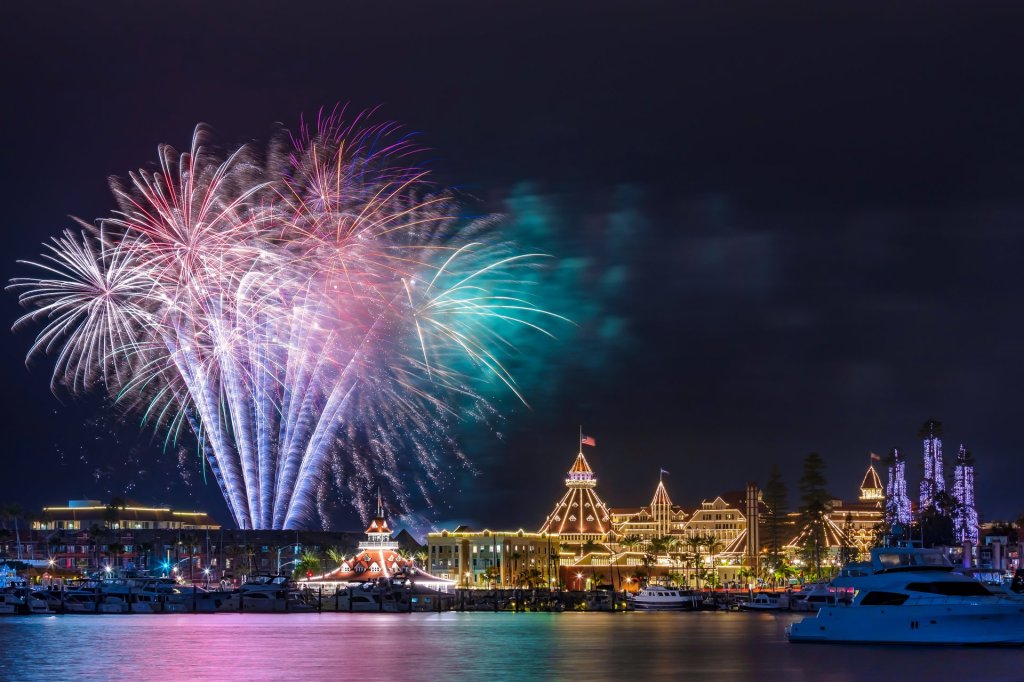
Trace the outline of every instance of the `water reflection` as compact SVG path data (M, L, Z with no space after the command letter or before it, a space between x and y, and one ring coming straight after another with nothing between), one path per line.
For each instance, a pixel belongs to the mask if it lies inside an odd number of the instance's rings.
M1017 650L794 645L785 641L783 629L791 617L742 613L520 614L256 614L11 617L0 620L0 680L75 679L298 679L306 681L344 677L430 680L611 679L672 680L686 678L725 680L849 681L890 678L896 669L908 675L927 674L943 679L1021 680L1024 668L1024 652Z

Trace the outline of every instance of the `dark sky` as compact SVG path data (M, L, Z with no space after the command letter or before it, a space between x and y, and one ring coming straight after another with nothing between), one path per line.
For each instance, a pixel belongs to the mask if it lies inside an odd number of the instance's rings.
M153 160L158 142L184 147L196 122L208 122L224 146L255 140L339 100L360 108L382 105L382 114L423 133L437 178L469 189L487 209L505 212L514 237L527 212L545 214L544 247L579 270L576 297L591 303L579 333L543 357L550 370L530 386L532 411L500 400L505 420L466 439L466 450L479 470L434 518L535 529L561 492L580 422L600 443L591 454L606 502L624 506L646 503L662 466L673 498L684 505L765 478L773 463L783 467L794 492L801 459L813 449L824 454L834 494L853 496L871 452L902 446L910 456L912 489L920 476L919 424L931 415L945 422L948 469L958 444L965 441L977 458L979 512L988 520L1024 513L1022 438L1024 246L1024 10L1019 3L635 3L249 3L6 3L2 12L5 247L0 265L3 280L24 273L14 260L35 257L43 240L70 225L67 214L93 219L114 208L106 180ZM7 419L0 498L35 507L85 495L105 499L124 492L141 501L205 507L228 520L215 485L203 486L194 460L170 455L90 401L57 400L48 390L48 362L23 363L30 333L0 335ZM10 293L0 300L5 325L20 311Z

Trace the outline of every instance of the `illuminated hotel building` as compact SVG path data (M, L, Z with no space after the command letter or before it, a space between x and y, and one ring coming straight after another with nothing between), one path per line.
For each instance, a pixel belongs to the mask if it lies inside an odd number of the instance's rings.
M571 545L582 545L588 542L603 543L609 540L608 534L612 529L612 518L608 508L596 492L597 479L581 450L568 472L565 482L567 491L547 517L539 532L543 534L559 534L562 544Z
M488 586L492 584L517 587L530 582L548 585L557 568L560 539L557 534L527 532L522 529L514 531L473 531L463 525L453 530L428 533L428 570L436 576L454 581L463 586Z
M663 482L660 479L650 504L637 508L611 508L612 525L619 537L636 536L646 540L683 533L686 527L687 515L683 508L672 503Z
M609 508L596 493L597 480L585 456L580 451L569 471L565 483L567 490L545 519L540 531L557 534L561 548L557 558L562 571L563 583L568 583L582 570L583 575L600 570L604 578L619 583L641 569L653 576L682 571L679 563L673 556L686 552L688 542L713 538L717 541L717 551L706 559L724 582L735 580L744 562L748 560L747 535L746 493L742 491L703 501L698 508L689 510L672 502L663 480L659 480L649 504L630 508ZM659 538L676 539L675 551L655 558L654 564L650 564L644 544ZM755 506L760 504L760 494L754 486Z
M221 527L206 512L192 511L177 511L165 506L152 507L129 504L124 506L112 507L95 500L71 500L66 507L44 507L38 519L32 522L32 530L87 531L94 526L104 529L119 530L147 530L160 529L183 530L216 530Z

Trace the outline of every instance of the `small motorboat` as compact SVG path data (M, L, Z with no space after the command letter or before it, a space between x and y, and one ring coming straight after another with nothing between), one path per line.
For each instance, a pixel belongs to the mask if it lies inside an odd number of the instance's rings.
M700 608L703 596L699 594L695 594L690 591L655 585L642 589L629 599L635 609L644 610L695 610Z
M764 593L759 593L749 600L739 602L738 606L740 610L751 611L775 611L781 609L780 601L777 596Z

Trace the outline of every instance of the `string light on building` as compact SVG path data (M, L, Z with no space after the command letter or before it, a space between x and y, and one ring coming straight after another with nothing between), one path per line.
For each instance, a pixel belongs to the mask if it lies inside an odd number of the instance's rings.
M974 490L974 470L973 459L969 451L961 443L957 457L954 471L953 496L956 501L956 507L953 511L954 531L956 540L960 543L969 542L973 545L977 545L979 533L978 515L975 507Z
M611 527L611 518L608 508L596 493L597 480L581 449L567 475L565 480L566 492L548 516L539 532L560 535L563 542L582 543L588 540L602 543Z
M895 447L890 454L890 464L888 468L888 477L886 489L885 519L888 525L900 524L906 527L911 523L911 504L907 494L906 471L906 463Z
M941 436L942 432L942 424L938 420L930 419L923 424L919 435L923 438L924 452L924 474L920 486L920 510L924 510L934 505L936 494L945 490L945 482L943 470L943 461Z

